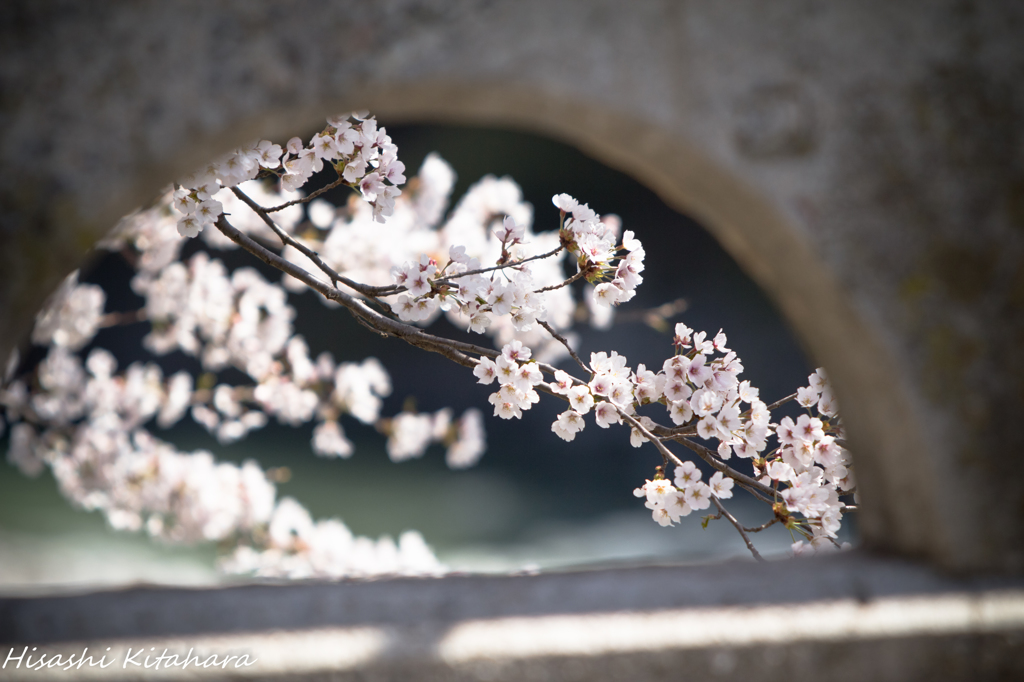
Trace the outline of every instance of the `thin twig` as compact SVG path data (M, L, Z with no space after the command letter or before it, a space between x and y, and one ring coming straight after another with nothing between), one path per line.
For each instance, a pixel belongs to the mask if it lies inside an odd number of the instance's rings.
M636 429L649 441L657 448L665 461L665 466L670 461L677 466L683 466L682 460L668 449L659 438L655 436L639 422L639 420L628 414L616 404L609 401L617 411L621 418L625 419L632 427Z
M137 310L121 312L112 312L104 314L100 319L99 327L104 328L116 326L132 324L147 320L146 310L143 308Z
M267 210L257 204L237 187L232 187L231 191L242 201L248 205L277 235L283 244L291 246L299 251L331 279L333 285L339 282L364 295L374 297L398 292L396 286L375 287L362 284L349 279L341 275L324 263L317 253L295 239L276 224L269 216Z
M493 266L468 271L454 274L435 280L433 284L452 284L454 279L509 268L514 268L531 261L547 258L555 255L565 247L561 245L551 251L545 253L532 256L516 261L511 261Z
M270 265L296 278L328 299L338 302L355 316L366 322L377 331L404 340L412 345L441 354L466 367L476 368L477 362L465 354L470 353L493 358L499 355L498 351L463 342L446 339L426 333L419 329L388 317L370 308L364 301L333 287L315 277L305 270L260 245L233 226L221 215L215 224L225 235L244 249ZM556 368L541 364L541 368L554 372Z
M343 177L339 175L338 179L326 186L309 194L308 196L273 207L265 209L267 213L276 212L297 204L301 204L306 203L326 192L343 184L347 184ZM353 187L353 185L348 186Z
M548 286L534 291L533 293L541 293L558 289L576 282L586 274L586 270L580 270L570 278L558 284Z
M777 523L780 522L780 518L776 516L776 517L760 526L752 528L744 528L745 531L749 533L755 533L760 532Z
M774 402L766 407L766 410L770 412L771 411L792 400L795 400L797 396L797 392Z
M639 421L627 414L615 404L616 411L624 418L646 438L654 444L665 459L670 459L679 466L683 465L680 459L667 449L660 439L651 434ZM748 548L756 560L763 562L764 560L753 545L746 533L744 528L733 515L729 513L713 493L711 498L718 508L720 513L726 517L734 526L740 534Z
M700 444L685 438L678 437L673 439L683 444L719 471L733 479L757 498L769 504L773 504L774 490L754 479L733 469L719 460L714 455L711 450Z
M766 562L756 549L750 540L744 528L732 514L728 512L718 498L713 495L710 497L719 510L721 514L725 516L735 527L743 539L747 547L752 554L755 560L762 562Z
M539 324L554 338L564 346L572 358L584 371L593 374L592 370L584 363L570 345L567 339L566 339L552 328L546 321L538 321Z

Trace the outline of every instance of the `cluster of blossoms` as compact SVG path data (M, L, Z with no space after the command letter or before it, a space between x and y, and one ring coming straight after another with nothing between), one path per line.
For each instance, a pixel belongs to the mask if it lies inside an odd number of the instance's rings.
M646 497L646 507L652 510L653 519L664 527L679 522L680 517L687 516L695 510L707 509L710 505L712 496L719 499L728 499L732 497L733 480L724 476L721 471L714 473L707 484L701 481L702 473L692 461L686 461L676 467L673 481L661 478L646 481L644 485L634 490L635 497Z
M644 280L640 274L644 269L644 251L642 245L630 230L624 231L621 246L617 245L618 221L602 222L594 211L565 193L553 197L552 202L560 211L563 223L560 234L560 238L566 249L576 257L580 273L592 284L599 282L594 289L593 300L595 304L605 308L631 300L635 294L635 288ZM628 252L625 257L618 258L620 249Z
M371 208L374 220L382 222L393 213L395 200L402 192L397 186L405 182L405 166L397 157L397 149L383 127L378 129L375 119L359 112L329 118L327 127L312 138L307 147L298 136L290 139L284 148L267 140L261 140L225 155L183 180L180 187L173 193L173 206L182 216L177 223L177 231L184 237L195 237L207 226L213 224L224 211L224 204L215 198L222 188L230 188L256 178L262 171L280 177L282 189L287 192L294 191L306 184L313 174L322 170L325 162L333 165L339 177L339 182L358 189Z
M743 368L733 352L726 348L727 339L721 331L710 341L706 336L678 323L674 342L681 353L666 361L657 376L646 372L644 399L635 403L663 401L676 427L671 436L696 435L705 440L718 440L717 450L707 452L723 464L733 456L751 459L757 480L775 495L775 517L808 536L812 549L833 549L845 505L840 496L853 493L854 481L849 453L841 445L843 433L837 405L823 368L809 376L810 386L799 389L795 400L809 412L796 418L786 417L772 424L768 406L758 398L759 391L737 377ZM701 475L688 462L676 468L674 488L662 479L650 481L637 491L638 496L646 495L656 521L665 526L690 512L672 496L678 493L691 509L706 508L694 504L689 497ZM712 479L710 492L717 497L723 481L720 470ZM770 436L775 435L780 446L767 450ZM634 445L646 439L634 428ZM796 553L802 551L803 539L793 546ZM708 362L716 351L725 354ZM634 378L639 389L641 372ZM793 514L803 515L803 521L798 521Z
M634 373L626 364L627 359L615 351L591 353L587 383L557 369L548 388L569 402L569 409L559 415L550 429L563 440L572 441L585 425L585 415L593 413L595 423L604 429L632 418L631 444L639 448L655 430L664 439L679 440L692 436L718 443L713 449L690 442L727 471L730 458L750 459L763 491L774 495L776 518L809 537L813 550L833 547L845 505L840 498L854 489L849 453L841 446L842 424L836 417L837 405L822 368L809 377L810 386L798 390L796 399L809 413L772 424L769 407L759 397L759 390L739 378L744 367L721 330L712 338L679 322L674 329L677 354L666 360L657 374L640 364ZM721 500L731 498L734 480L719 470L704 484L701 472L691 460L677 464L674 485L659 476L635 491L645 498L656 522L668 526L695 510L708 508L712 496ZM482 356L474 371L480 383L490 383L497 379L502 388L490 397L496 417L517 418L539 398L534 388L544 378L536 363L518 364L530 358L530 350L520 344L508 344L495 361ZM642 407L657 403L665 407L673 427L659 426L651 417L638 414ZM769 440L774 434L781 445L769 451ZM810 414L815 409L825 420ZM802 540L793 547L800 552Z
M480 359L474 371L479 383L489 384L497 380L500 386L498 391L490 395L489 401L494 407L494 415L504 419L521 418L522 411L539 402L539 395L534 388L543 381L543 375L536 362L529 362L532 352L520 342L514 340L504 346L501 354L493 361L486 357Z
M376 359L337 363L328 352L311 359L307 343L292 328L295 313L287 298L288 281L273 284L251 267L231 271L204 251L180 261L184 241L171 208L183 208L180 189L155 208L126 217L103 246L129 254L137 271L131 285L145 305L126 317L152 325L143 345L157 356L178 350L199 360L203 373L198 379L184 370L166 378L157 363L135 363L119 372L114 357L95 347L84 360L75 353L88 345L99 329L127 314L104 314L105 294L99 286L78 283L75 272L39 315L32 342L50 348L45 359L35 368L35 380L18 375L19 361L13 356L0 390L1 428L11 423L10 461L32 476L49 466L66 498L84 508L101 510L114 528L145 531L157 538L172 542L231 541L239 547L223 567L267 575L326 576L437 572L442 567L417 534L405 533L397 544L385 537L378 541L353 536L337 519L314 523L295 500L276 501L273 480L255 463L217 463L209 452L184 453L152 436L148 428L169 428L189 414L221 443L235 442L273 419L291 426L316 420L311 446L319 456L349 457L354 451L338 419L347 414L388 434L387 453L396 461L422 456L430 443L443 443L451 468L471 467L486 449L481 412L472 408L456 420L448 408L429 416L404 412L388 419L381 416L382 399L391 393L390 377ZM347 134L358 156L345 160L350 175L364 163L390 181L403 182L392 144L370 119L345 128L339 118L331 134ZM208 183L196 183L247 233L265 239L275 234L230 191ZM227 188L255 175L240 153L207 169ZM256 181L243 184L247 195L264 204L297 202L301 195ZM275 213L279 225L290 232L302 224L303 206L298 202ZM216 382L217 372L239 369L253 381L245 386ZM353 220L378 217L385 203L354 205ZM202 238L214 249L237 248L217 230L205 230ZM274 145L260 144L260 168L274 168ZM374 137L374 143L353 140L355 134ZM359 189L365 196L374 186L364 182ZM398 191L379 193L392 201Z
M378 421L379 428L388 435L386 450L391 460L397 462L422 456L429 444L436 442L447 445L446 462L451 469L462 469L475 465L486 448L485 434L481 412L473 408L468 409L457 422L452 422L452 409L444 408L432 415L420 413L403 412L389 419Z
M671 525L690 513L731 498L734 481L773 505L774 520L802 534L814 550L832 545L854 480L833 394L821 369L793 396L809 413L775 423L758 390L739 378L744 367L721 331L713 337L676 324L673 355L656 371L639 364L634 372L616 351L592 353L589 367L573 353L574 283L580 281L595 326L609 325L614 307L633 298L644 268L644 246L612 216L601 216L565 193L551 199L560 212L558 230L532 233L532 209L513 180L486 176L445 216L455 173L440 157L430 154L403 194L404 168L386 131L364 114L334 117L306 146L296 137L283 148L266 140L234 152L187 179L155 208L125 218L104 246L133 255L133 288L146 302L132 319L152 325L143 345L157 356L178 350L197 359L203 373L197 379L184 370L166 378L156 363L134 363L118 374L115 357L95 348L84 361L77 355L106 323L103 290L70 278L39 317L32 341L50 348L32 380L20 375L14 358L0 387L0 401L12 428L9 458L31 476L50 466L64 494L81 507L102 510L112 525L173 541L231 541L237 547L223 563L225 570L294 577L436 572L443 569L418 534L406 532L398 541L354 537L339 520L315 522L297 501L277 498L272 478L256 464L217 463L208 452L184 453L150 435L149 425L167 428L188 415L222 443L235 442L274 419L291 427L315 421L311 448L320 456L349 458L354 450L339 421L345 414L387 435L386 451L394 462L420 457L432 442L445 445L450 468L471 467L486 449L482 414L471 408L455 421L450 410L381 416L383 401L392 391L390 377L376 359L338 363L329 352L311 358L307 342L292 329L295 312L287 297L327 279L321 300L328 306L346 304L362 323L386 334L405 321L426 327L443 313L457 326L492 337L501 354L467 344L449 345L450 356L472 367L480 383L500 385L489 399L497 418L520 418L546 389L570 403L551 426L557 436L571 442L592 412L599 428L626 423L634 448L651 442L676 465L672 483L659 474L636 490L660 525ZM209 249L247 248L287 273L275 284L250 267L233 271L203 250L182 261L184 238L201 234ZM343 209L298 191L327 161L339 177L330 187L348 185L360 194ZM665 441L681 442L718 469L705 484L697 466L668 452ZM583 380L547 364L569 356L589 375ZM744 476L727 463L734 457L751 460L755 478ZM218 382L219 371L241 370L250 384ZM281 244L280 257L235 233ZM326 295L340 283L353 289L355 298ZM399 323L370 309L359 297L392 311ZM662 405L672 426L657 424L652 405ZM446 339L431 336L425 347L445 347ZM574 258L575 274L565 275L566 253ZM414 337L419 331L403 324L401 335Z
M16 377L17 360L12 358L0 395L6 418L12 425L8 460L33 477L48 466L64 496L83 509L100 510L114 529L141 531L168 542L234 542L238 547L222 566L227 570L296 577L438 572L443 569L418 535L405 533L397 546L389 538L374 541L352 535L338 519L313 522L297 502L286 498L278 501L271 477L252 460L240 465L216 461L209 451L182 452L153 436L147 427L169 428L188 414L226 444L267 423L268 415L288 424L302 424L317 415L328 417L314 430L314 450L325 456L348 456L353 452L335 420L343 411L367 423L379 422L380 397L390 391L390 380L376 359L336 366L328 353L310 362L302 337L290 336L257 385L196 387L192 375L184 370L166 378L158 364L134 362L119 374L116 360L108 351L93 347L83 363L68 342L84 345L78 337L60 331L83 328L96 311L68 304L94 285L74 285L74 275L40 317L51 331L49 352L36 369L34 385ZM472 411L449 427L457 436L450 439L449 458L465 462L484 450L478 411ZM207 363L222 360L199 331L200 344L194 349ZM297 524L304 530L301 535L279 530ZM229 306L229 314L238 321L245 317Z
M460 229L451 231L464 241L448 245L446 264L439 268L439 258L426 253L391 269L393 283L404 290L393 306L402 321L430 323L437 309L448 313L453 322L480 334L492 327L511 327L513 332L497 335L503 343L512 337L530 344L538 335L528 336L539 320L550 324L556 329L565 328L571 319L566 304L573 302L567 284L581 278L592 284L588 300L597 325L602 327L611 316L610 306L630 299L642 278L644 250L631 231L626 231L618 245L618 219L611 215L602 221L593 210L564 193L552 198L561 213L559 233L530 234L528 227L509 215L484 238L468 231L464 221L451 220ZM565 252L576 256L578 272L567 281L558 266ZM542 354L544 359L559 357L562 352ZM535 253L529 256L525 245L531 245Z

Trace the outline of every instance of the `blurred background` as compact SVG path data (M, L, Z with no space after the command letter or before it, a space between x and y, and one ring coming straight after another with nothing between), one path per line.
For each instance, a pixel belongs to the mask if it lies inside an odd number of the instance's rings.
M239 443L224 448L188 417L171 430L153 432L184 450L207 449L226 460L256 459L263 467L286 467L291 477L278 485L279 496L295 496L318 518L340 517L354 533L375 537L416 528L451 569L470 572L553 570L620 563L697 562L749 555L727 520L712 521L704 530L697 512L674 528L661 528L632 493L662 460L653 447L631 448L626 428L599 429L591 421L573 443L564 443L549 430L552 420L565 406L547 398L516 422L490 417L489 387L478 385L470 371L396 340L375 337L338 310L329 310L308 293L290 297L297 310L296 330L307 339L312 356L329 349L339 361L378 356L391 375L394 387L382 414L397 414L411 398L422 412L451 406L457 415L473 405L484 410L488 449L479 465L466 471L448 471L440 445L432 447L423 458L393 465L386 456L383 436L347 417L342 423L357 452L348 460L317 458L309 446L312 427L293 429L272 423ZM470 185L488 173L515 179L534 208L534 231L556 229L558 212L549 199L564 191L602 214L616 213L646 246L646 270L635 299L618 309L616 324L606 332L579 325L580 352L618 350L634 369L640 362L656 370L671 353L671 332L645 325L643 311L684 298L687 310L670 319L713 334L723 328L745 367L744 373L768 403L795 391L813 369L773 305L699 224L667 207L651 190L563 144L523 133L448 126L390 126L384 121L412 178L426 154L436 150L458 173L453 206ZM28 480L7 463L0 465L0 591L39 592L141 582L203 584L227 580L215 571L216 548L155 545L144 535L113 532L98 514L76 511L60 496L50 475ZM107 289L107 312L137 309L142 302L127 285L133 272L118 255L102 254L82 272L82 279ZM102 330L91 345L113 350L123 368L130 361L153 359L141 346L147 323ZM738 490L729 507L750 526L768 520L771 512ZM777 526L754 538L765 555L785 553L793 539ZM166 372L199 368L192 359L178 353L159 359ZM262 266L243 252L213 252L230 266ZM435 334L465 337L442 318L431 327ZM325 196L342 205L348 198L348 190L336 189ZM279 273L260 267L266 277L276 282ZM198 239L182 254L185 258L201 245Z

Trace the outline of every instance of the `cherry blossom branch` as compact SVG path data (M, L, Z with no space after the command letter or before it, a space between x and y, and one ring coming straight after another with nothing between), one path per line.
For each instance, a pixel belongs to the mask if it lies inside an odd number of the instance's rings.
M260 206L237 187L231 187L232 193L252 209L277 235L284 245L289 245L299 251L329 277L335 286L339 282L366 296L374 297L400 292L394 286L376 287L361 284L343 276L324 263L317 253L298 241L277 225L268 215L269 211Z
M468 271L449 275L437 279L432 282L435 284L451 284L454 280L462 277L485 273L508 268L514 268L531 261L544 259L558 254L565 247L561 245L548 252L532 256L515 261L511 261L493 266Z
M797 393L793 393L772 403L766 407L766 411L770 412L786 403L796 399L797 397ZM752 410L747 410L743 415L749 416Z
M592 370L586 365L572 348L567 339L558 333L545 321L538 321L539 325L543 327L549 334L563 345L571 357L584 371L593 374Z
M734 516L726 510L724 506L716 496L712 495L711 498L719 510L720 514L724 515L732 524L743 539L748 549L752 554L755 560L759 562L766 563L765 559L758 552L750 540L744 528Z
M657 447L664 459L673 461L677 466L682 466L682 461L665 446L662 441L647 430L638 420L627 414L617 406L615 406L619 414L645 437ZM747 547L757 561L761 562L765 561L752 544L743 527L733 515L727 511L718 498L712 493L711 499L719 509L719 513L727 518L735 527L743 539Z
M616 323L630 323L641 322L659 331L667 331L667 320L686 311L689 306L687 299L679 298L653 308L621 311L617 312L615 319Z
M673 439L683 444L719 471L733 479L757 498L769 504L773 504L773 498L776 491L753 478L739 472L718 460L711 450L687 438L677 437Z
M749 533L756 533L765 530L775 524L780 522L780 518L777 516L771 520L759 526L751 528L744 528L745 531Z
M265 209L267 213L277 212L294 205L307 203L328 191L344 184L352 186L345 181L343 176L339 175L338 179L322 188L311 193L305 197L287 202L277 206Z
M558 284L548 286L534 291L534 293L541 293L558 289L572 284L580 279L586 274L586 270L580 270L570 278Z
M697 435L697 428L696 424L692 424L672 428L666 427L661 427L654 432L661 436L673 438L680 436L692 436ZM778 400L764 408L768 413L786 403L796 399L797 394L795 393ZM752 413L753 409L752 407L741 413L742 417L749 418Z
M103 328L133 324L147 320L146 312L144 308L131 311L117 312L112 312L104 314L100 321L98 327Z
M439 353L466 367L475 368L477 363L465 354L470 353L492 357L499 355L497 351L466 343L437 337L378 313L361 300L343 292L314 277L304 269L264 248L229 223L222 215L214 224L222 233L241 247L266 263L296 278L325 297L342 305L358 318L370 325L376 332L402 339L412 345Z
M664 445L662 441L647 429L636 419L631 415L629 415L617 405L611 403L620 416L628 422L632 427L636 429L649 441L657 448L665 461L666 467L669 461L678 466L682 466L683 462Z

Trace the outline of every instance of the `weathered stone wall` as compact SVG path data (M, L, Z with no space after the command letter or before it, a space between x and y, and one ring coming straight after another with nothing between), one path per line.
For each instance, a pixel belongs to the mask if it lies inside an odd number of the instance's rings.
M78 3L25 1L0 6L0 270L0 355L24 336L43 298L115 220L183 171L247 138L295 134L333 111L371 107L384 122L432 119L520 127L564 139L653 187L670 203L702 220L783 309L816 360L829 368L843 406L859 468L864 542L871 548L924 557L950 569L1024 569L1024 436L1018 415L1024 410L1024 54L1024 9L1010 2L889 3L612 1L315 3L309 2Z

